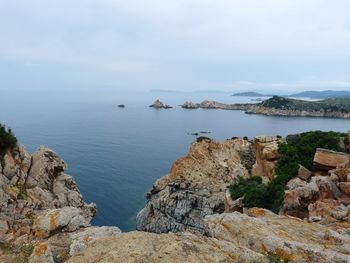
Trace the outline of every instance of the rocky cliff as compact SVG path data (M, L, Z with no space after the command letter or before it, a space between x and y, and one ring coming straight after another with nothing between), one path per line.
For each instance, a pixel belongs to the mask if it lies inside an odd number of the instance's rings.
M72 177L65 173L66 165L52 150L41 147L31 155L21 146L8 150L2 159L0 170L0 262L58 263L65 262L197 262L336 262L342 263L350 262L350 205L350 170L348 162L343 162L329 170L323 170L326 165L338 163L339 154L320 150L323 155L315 155L315 164L321 166L321 170L312 171L300 166L298 175L288 183L281 215L277 215L265 209L259 208L247 209L232 199L227 187L239 177L261 176L267 183L274 178L274 168L279 157L278 146L283 139L276 137L258 137L251 141L240 138L233 138L222 143L206 139L193 143L188 154L175 162L168 175L159 179L147 195L148 203L137 217L137 228L142 231L123 233L116 227L92 227L89 222L96 212L95 205L85 203Z
M118 228L95 228L90 226L90 222L96 211L95 204L86 204L72 177L65 173L66 163L58 157L56 153L49 149L41 147L31 155L27 152L23 146L19 146L6 152L2 158L0 170L0 262L26 262L30 254L29 262L62 262L82 249L91 240L121 232Z
M208 140L193 143L191 147L188 155L176 161L172 167L168 175L160 179L154 184L153 188L147 195L148 202L146 207L137 215L137 230L159 233L166 232L177 232L189 229L205 232L205 226L203 219L205 216L217 213L221 213L226 209L224 204L226 187L238 176L248 176L249 174L247 170L241 162L240 153L245 152L250 150L251 143L242 139L235 139L220 143Z

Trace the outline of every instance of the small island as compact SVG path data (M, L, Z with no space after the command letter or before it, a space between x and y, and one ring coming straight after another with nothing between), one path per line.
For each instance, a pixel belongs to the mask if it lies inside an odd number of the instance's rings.
M287 98L278 96L274 96L259 103L249 104L248 103L242 104L226 104L214 101L206 100L198 104L192 104L194 105L198 105L198 108L207 109L239 110L244 111L248 114L258 114L272 116L315 117L341 118L346 119L350 119L350 98L336 98L317 101L309 101ZM182 107L186 109L189 104L185 103Z
M233 94L232 96L243 97L270 97L274 95L269 95L256 92L252 92L248 91L249 92L241 92Z
M153 103L153 104L148 107L150 107L158 109L169 109L173 107L169 105L167 105L165 104L158 99Z

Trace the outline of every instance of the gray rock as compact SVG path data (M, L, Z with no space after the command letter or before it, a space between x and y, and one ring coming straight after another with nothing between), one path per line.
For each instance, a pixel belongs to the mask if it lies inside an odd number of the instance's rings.
M47 210L37 217L34 221L33 229L37 237L49 237L53 233L57 232L59 230L71 232L76 230L82 227L88 227L91 219L90 215L86 215L83 210L73 207L62 207L64 208L57 209Z
M120 228L114 227L110 227L105 226L101 227L92 227L86 228L76 232L70 234L71 242L69 255L73 256L77 254L83 250L88 246L88 244L92 242L102 238L111 237L119 235L121 232Z

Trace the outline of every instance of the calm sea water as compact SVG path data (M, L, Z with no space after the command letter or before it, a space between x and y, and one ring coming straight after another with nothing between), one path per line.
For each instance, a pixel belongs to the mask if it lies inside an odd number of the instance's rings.
M178 94L170 93L154 93L102 96L82 96L75 94L68 96L64 94L47 94L2 94L0 106L0 122L12 127L21 143L25 145L30 152L34 151L39 145L43 144L55 150L69 165L68 173L74 177L86 201L97 203L98 213L93 222L96 225L116 225L125 231L134 229L136 213L145 205L145 193L149 190L156 179L168 173L172 163L181 156L186 154L191 143L196 138L188 133L203 131L210 131L209 136L215 139L224 140L233 136L280 135L286 135L311 130L327 130L345 131L350 128L350 121L338 119L271 117L245 114L239 111L209 110L185 110L176 106L187 100L199 102L205 99L215 99L222 102L249 102L250 98L232 97L228 94L200 93ZM147 107L157 98L176 107L168 110L158 110ZM126 104L126 108L122 109L116 106L121 103Z

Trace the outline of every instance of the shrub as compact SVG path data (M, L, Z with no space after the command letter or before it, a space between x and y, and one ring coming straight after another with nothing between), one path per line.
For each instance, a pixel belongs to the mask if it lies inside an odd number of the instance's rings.
M317 148L325 148L330 150L346 152L346 148L342 147L340 141L342 140L348 143L344 138L346 138L347 134L334 132L329 132L313 131L287 137L287 143L281 143L279 146L280 157L277 164L275 172L276 174L275 178L267 184L263 184L260 177L252 177L247 179L239 178L237 182L230 186L232 198L236 199L243 196L243 204L247 207L261 207L269 209L277 213L281 208L283 201L284 193L287 183L298 174L299 164L313 171L313 158Z
M199 142L204 141L202 140L210 141L213 139L203 136L201 136L197 138L196 141Z
M15 147L17 143L17 139L13 133L11 129L7 129L4 125L0 124L0 151L3 152L10 148L14 148Z

